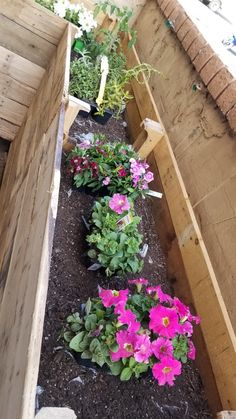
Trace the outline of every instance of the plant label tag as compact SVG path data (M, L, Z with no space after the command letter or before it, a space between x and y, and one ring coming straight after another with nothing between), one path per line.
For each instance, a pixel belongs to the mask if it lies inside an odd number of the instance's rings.
M119 220L117 222L117 226L119 231L123 230L125 227L131 223L132 223L133 219L133 217L131 213L128 213L128 214Z
M163 194L162 193L151 190L150 189L147 193L147 195L148 195L159 198L160 200L162 198Z

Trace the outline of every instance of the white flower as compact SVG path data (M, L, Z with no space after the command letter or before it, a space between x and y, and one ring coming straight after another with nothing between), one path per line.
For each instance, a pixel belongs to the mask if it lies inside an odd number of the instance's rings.
M83 32L81 28L78 28L77 33L75 35L75 39L77 39L83 36Z
M65 17L66 11L66 6L63 1L58 1L58 2L54 4L54 10L55 14L56 14L60 17Z

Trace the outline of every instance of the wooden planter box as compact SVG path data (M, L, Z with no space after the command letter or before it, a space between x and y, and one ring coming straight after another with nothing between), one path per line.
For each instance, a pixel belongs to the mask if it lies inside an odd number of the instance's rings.
M34 404L48 282L50 258L57 207L57 202L60 179L60 159L63 139L64 107L68 100L67 94L71 40L70 25L31 1L12 0L4 2L0 19L0 42L1 46L0 65L1 79L9 88L1 90L3 104L0 108L0 136L12 141L0 193L0 353L0 396L1 414L4 419L30 419L34 417ZM211 407L216 410L236 408L236 365L232 329L224 302L182 178L175 157L148 85L143 78L143 84L132 83L134 98L127 107L127 119L135 147L143 157L147 157L155 173L157 190L163 189L165 198L160 202L153 199L153 207L159 233L168 256L169 276L175 279L176 291L188 303L194 305L202 319L201 330L196 337L199 367ZM136 65L139 61L135 48L127 49L127 40L124 40L124 49L127 55L129 66ZM65 123L65 134L68 131L73 119L68 113Z

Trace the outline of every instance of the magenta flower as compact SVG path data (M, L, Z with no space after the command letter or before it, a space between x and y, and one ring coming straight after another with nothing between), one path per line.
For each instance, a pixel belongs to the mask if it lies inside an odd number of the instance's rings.
M105 307L110 307L113 305L117 305L117 304L122 302L125 305L128 298L128 296L129 290L127 289L118 291L114 290L106 290L99 287L99 296L101 299L104 306Z
M153 294L155 300L160 300L160 302L171 302L172 300L172 299L169 295L164 293L161 288L161 286L157 285L159 286L153 287L148 287L146 290L147 293L149 294Z
M200 320L200 316L192 316L191 313L188 317L188 320L191 321L196 322L194 323L198 325L199 323L200 325L201 318Z
M192 324L188 321L184 321L186 322L180 324L181 332L181 334L187 334L188 337L192 336L193 332L193 328Z
M149 283L147 279L143 278L137 278L139 279L128 280L128 283L131 284L137 284L148 285L148 283Z
M135 314L130 310L126 310L124 309L120 314L118 318L118 321L121 325L126 324L128 325L128 331L132 333L133 333L137 332L140 328L141 326L140 322L138 322Z
M188 343L189 350L187 354L187 355L189 359L195 360L196 354L196 350L194 345L192 341L189 338Z
M172 341L161 337L152 342L152 349L154 354L158 359L162 359L164 357L172 357L173 355L173 346Z
M144 176L144 180L148 183L149 183L154 180L154 176L152 172L151 171L147 172Z
M160 305L153 307L150 311L150 319L149 328L153 330L156 333L164 337L169 338L173 338L177 333L181 332L181 326L183 326L179 324L178 317L177 313L172 309L164 307Z
M173 386L174 382L176 376L181 374L181 362L173 358L169 357L165 357L161 359L160 363L155 363L152 369L153 375L158 382L159 385L165 385L166 383L170 385L171 386Z
M149 358L152 354L153 353L152 348L152 347L149 336L145 334L140 334L142 335L137 335L137 339L135 345L134 357L137 362L143 363L147 363Z
M106 186L109 185L111 180L110 177L105 177L102 183L104 183L102 184Z
M134 355L134 349L136 341L137 336L135 333L131 333L127 331L122 330L116 333L116 340L119 346L119 347L117 352L111 352L110 354L112 361L118 361L122 358L127 358Z
M121 167L118 171L119 172L117 172L119 177L125 177L127 174L125 169L123 168L125 167Z
M181 302L177 297L174 297L173 301L173 305L180 317L181 318L188 318L188 317L190 313L189 307L188 307Z
M114 194L112 198L110 199L109 204L110 209L111 209L116 212L116 213L121 214L125 211L130 209L130 205L128 200L126 196L124 195L118 194Z

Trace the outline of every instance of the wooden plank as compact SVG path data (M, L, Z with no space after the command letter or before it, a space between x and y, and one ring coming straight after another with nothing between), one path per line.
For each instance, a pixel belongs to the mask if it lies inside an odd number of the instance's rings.
M26 106L29 106L36 91L36 90L19 82L13 78L5 74L0 74L0 95Z
M25 106L17 102L1 95L0 96L0 118L4 119L16 125L20 126L26 114L28 107Z
M205 246L186 190L166 133L155 149L154 153L164 189L184 264L196 309L202 320L201 326L221 399L224 408L236 408L236 339L211 263ZM155 121L159 121L163 126L149 87L144 77L143 84L131 83L135 96L141 117L145 119L149 113ZM130 49L126 48L126 52L129 58L129 65L136 65L139 61L134 47Z
M37 65L26 59L12 52L0 45L0 73L7 75L21 84L34 89L37 89L39 86L45 71L42 67Z
M46 68L49 63L51 57L56 50L56 46L52 44L46 40L35 34L28 29L14 22L10 19L0 13L0 40L2 46L7 49L26 59L39 66Z
M39 35L40 37L57 46L67 25L66 21L60 18L51 12L47 9L39 5L33 0L28 1L18 0L11 0L11 2L8 0L1 0L1 13L5 16L21 26L22 26L30 31L34 34Z
M140 138L137 139L134 144L134 149L137 150L141 158L142 159L146 159L154 149L157 145L159 141L163 138L164 132L160 124L147 118L141 124L144 130L146 131L147 137L139 147Z
M236 411L221 411L223 412L219 412L217 415L217 419L236 419Z
M7 121L1 118L0 119L0 137L7 140L12 141L15 137L20 127Z

